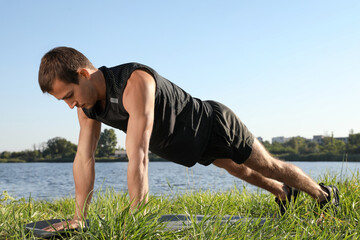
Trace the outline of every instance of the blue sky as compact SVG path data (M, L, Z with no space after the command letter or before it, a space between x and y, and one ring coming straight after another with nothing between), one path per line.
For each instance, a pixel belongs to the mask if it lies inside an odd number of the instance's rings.
M98 67L103 65L112 66L131 61L137 61L155 68L160 74L174 82L197 98L217 100L231 107L255 135L268 140L276 136L302 136L310 138L314 135L331 134L338 136L348 136L350 129L360 133L359 91L360 87L360 1L176 1L1 1L0 16L0 74L0 151L18 151L32 148L56 136L63 137L77 144L79 128L75 110L70 110L67 105L40 91L37 81L37 72L42 55L52 48L58 46L71 46L81 51ZM124 135L117 131L120 146L124 148Z

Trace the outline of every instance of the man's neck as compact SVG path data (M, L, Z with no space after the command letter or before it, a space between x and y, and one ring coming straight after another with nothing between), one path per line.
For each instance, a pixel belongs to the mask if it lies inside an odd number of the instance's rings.
M100 70L98 70L98 69L91 73L91 77L93 80L93 82L97 92L98 100L99 101L105 102L106 98L106 85L105 78L103 74Z

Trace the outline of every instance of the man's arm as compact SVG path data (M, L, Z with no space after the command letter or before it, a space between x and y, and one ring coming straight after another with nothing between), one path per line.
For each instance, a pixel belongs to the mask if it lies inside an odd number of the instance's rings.
M67 228L76 228L85 221L87 214L87 207L91 200L93 191L95 175L95 162L94 155L99 137L101 128L101 123L97 121L87 118L81 108L77 109L80 126L80 131L77 152L73 164L73 173L75 185L75 196L76 208L74 217L71 221L61 222L45 228L42 230L49 231L58 231Z
M77 109L80 127L80 131L77 152L73 164L73 173L75 185L75 194L76 210L74 218L76 220L85 220L87 213L87 207L91 200L93 191L95 176L95 160L94 156L100 133L101 127L101 123L95 120L90 119L86 116L81 108Z
M155 97L156 85L155 81L151 75L141 70L135 70L132 74L128 81L127 85L124 91L123 100L124 106L129 114L128 127L127 125L126 148L129 161L127 175L129 196L133 207L137 206L143 200L147 201L147 194L149 189L148 182L148 151L150 138L153 126L154 116Z

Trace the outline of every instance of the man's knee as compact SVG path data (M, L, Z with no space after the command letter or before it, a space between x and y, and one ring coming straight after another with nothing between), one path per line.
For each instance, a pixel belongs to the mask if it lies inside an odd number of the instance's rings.
M262 173L263 175L271 177L271 175L275 172L280 172L283 167L283 163L282 161L277 159L270 155L270 154L264 147L256 138L253 144L253 146L252 151L249 157L244 163L245 165L254 170Z
M228 159L218 159L213 162L213 164L216 166L224 169L230 173L231 175L243 178L251 174L251 170L243 164L238 164L233 161L234 160Z

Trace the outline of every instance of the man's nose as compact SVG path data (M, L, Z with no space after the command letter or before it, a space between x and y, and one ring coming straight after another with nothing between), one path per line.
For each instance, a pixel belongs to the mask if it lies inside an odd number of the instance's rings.
M71 100L67 100L64 102L66 102L68 106L72 109L76 106L76 101Z

